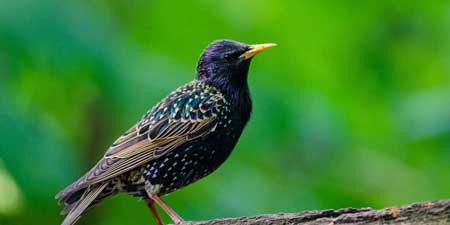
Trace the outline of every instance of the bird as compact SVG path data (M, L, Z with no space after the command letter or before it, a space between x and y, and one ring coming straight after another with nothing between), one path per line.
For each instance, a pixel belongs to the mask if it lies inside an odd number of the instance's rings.
M231 40L217 40L208 45L201 55L197 66L195 79L179 87L147 111L136 124L129 129L114 142L99 161L83 176L57 194L58 203L64 205L61 215L66 215L61 225L73 225L88 210L106 198L120 193L124 193L144 199L155 221L159 225L163 223L155 207L155 203L168 215L175 224L184 221L161 197L193 183L215 171L229 157L251 116L252 104L248 83L248 74L250 63L255 55L275 46L273 43L251 45Z

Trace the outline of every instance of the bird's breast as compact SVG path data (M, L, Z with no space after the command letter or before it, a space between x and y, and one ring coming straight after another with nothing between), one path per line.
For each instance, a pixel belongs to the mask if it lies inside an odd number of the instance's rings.
M241 126L238 126L239 120L224 114L222 118L218 123L215 131L209 135L186 143L178 147L169 153L153 161L147 165L144 174L146 179L153 185L160 185L160 195L167 194L192 183L210 174L218 168L229 156L236 144L242 131Z

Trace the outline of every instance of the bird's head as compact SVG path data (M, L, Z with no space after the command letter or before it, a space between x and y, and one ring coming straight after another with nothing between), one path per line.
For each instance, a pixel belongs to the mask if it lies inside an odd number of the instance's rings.
M243 88L247 88L247 75L250 63L253 56L267 49L275 46L275 44L264 44L250 45L230 40L219 40L212 43L205 49L200 58L197 68L197 79L210 83L221 89L230 90L238 90Z

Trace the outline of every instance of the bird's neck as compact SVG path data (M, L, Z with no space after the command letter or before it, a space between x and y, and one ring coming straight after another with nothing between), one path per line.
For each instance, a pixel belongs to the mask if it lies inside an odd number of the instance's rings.
M236 100L237 102L238 110L240 110L240 113L243 124L245 127L245 125L248 121L251 115L252 107L252 102L250 93L248 87L244 91L240 93Z
M203 80L203 82L216 88L226 96L227 100L231 102L239 116L242 121L243 125L245 125L249 119L251 114L252 108L252 102L250 92L248 86L247 81L233 84L233 83L216 80Z

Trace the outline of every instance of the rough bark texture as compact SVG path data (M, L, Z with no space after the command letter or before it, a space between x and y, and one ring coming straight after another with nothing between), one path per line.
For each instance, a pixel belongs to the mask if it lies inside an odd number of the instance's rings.
M347 208L335 210L309 211L294 213L286 213L262 215L247 217L219 219L207 221L193 222L186 222L176 225L276 225L280 224L285 225L295 224L306 225L312 225L357 224L366 224L370 225L381 224L423 225L450 224L450 199L448 200L443 200L420 203L416 203L404 206L392 207L379 210L374 210L370 208L360 208L362 209Z

